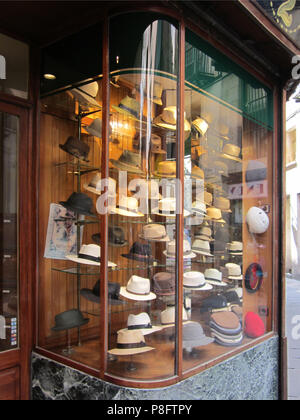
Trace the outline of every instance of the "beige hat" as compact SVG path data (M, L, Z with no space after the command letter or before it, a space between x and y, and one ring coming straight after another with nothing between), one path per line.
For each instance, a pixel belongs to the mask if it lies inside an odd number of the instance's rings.
M213 198L212 194L206 191L204 191L204 200L205 204L209 206L213 204L212 203Z
M222 272L216 269L212 268L208 269L206 269L204 274L205 276L205 280L209 283L218 286L227 286L227 283L223 282L222 279Z
M126 287L121 287L120 292L120 296L124 297L131 300L140 301L148 301L156 299L156 294L150 291L150 280L146 278L143 278L139 276L133 275L129 280Z
M135 99L128 96L124 97L118 106L112 105L112 108L118 112L138 121L140 116L140 106L139 102L135 100Z
M119 205L120 206L109 209L111 214L116 214L124 216L133 217L142 217L145 215L144 214L138 211L139 205L138 206L138 201L136 198L132 197L121 196L119 200Z
M230 143L228 143L224 145L222 152L221 157L239 162L241 162L243 161L239 158L241 151L240 147Z
M195 271L190 271L183 274L183 287L188 290L206 291L210 290L214 287L213 286L207 283L206 284L205 278L203 273Z
M203 136L205 135L209 127L208 123L203 118L199 117L192 122L193 127Z
M195 233L195 238L200 239L206 241L211 241L215 240L212 238L212 231L210 227L206 226L201 226Z
M143 227L143 232L138 236L142 239L150 241L165 242L169 242L170 240L168 235L167 235L165 226L160 224L149 224L144 226Z
M231 255L235 255L239 256L243 255L243 243L238 241L233 241L229 244L228 249L228 250Z
M117 341L117 347L114 349L108 351L109 354L120 356L125 355L131 355L143 353L153 350L155 348L147 346L145 340L144 336L141 331L137 330L131 330L125 329L127 330L122 330L118 332Z
M192 209L191 209L193 213L197 214L204 215L207 213L206 210L206 205L202 202L198 200L197 200L192 203Z
M88 245L82 245L78 255L67 255L66 258L71 261L82 264L89 265L100 266L101 254L101 249L99 245L94 244L90 244ZM109 261L108 262L108 267L116 267L116 264Z
M227 263L225 266L228 271L228 279L233 280L242 280L243 278L241 267L240 265L232 263Z
M125 329L119 330L118 332L129 330L133 331L137 330L141 331L143 335L147 335L161 330L163 328L161 327L153 326L151 322L151 320L148 314L144 312L137 315L131 314L128 317L127 324L127 328Z
M183 258L185 259L189 259L197 257L195 256L197 255L193 252L192 252L190 244L188 240L183 240ZM172 258L176 258L176 240L171 240L173 241L168 242L167 247L168 248L164 251L163 252L166 257Z
M89 191L98 195L100 195L104 192L102 191L101 178L101 173L99 172L94 175L94 176L90 181L88 184L84 184L84 188ZM108 180L108 193L109 197L115 197L116 193L116 182L114 179L110 178Z
M153 209L152 213L160 216L169 217L176 217L176 198L172 197L168 197L170 198L164 198L158 201L158 208ZM184 217L186 217L190 215L189 211L184 209Z
M192 246L192 251L198 254L206 256L213 256L211 253L210 248L209 241L196 238L193 243Z
M222 219L222 214L220 209L214 207L210 207L208 208L207 209L207 218L215 222L222 223L226 223L225 220Z
M152 102L153 102L156 104L161 106L162 104L162 96L163 90L162 85L158 82L155 81L153 85L153 97L151 97Z
M215 197L214 200L214 207L218 208L219 209L223 212L230 213L232 212L230 208L230 200L226 198L222 197Z
M201 168L196 165L193 165L191 175L193 179L204 179L204 172Z
M155 170L154 172L154 176L166 178L176 178L176 161L163 161L158 163L156 172Z
M99 87L97 82L93 82L88 84L71 90L71 92L81 105L89 106L93 107L100 108L100 104L95 100L96 96L97 96Z
M176 314L176 310L175 306L168 306L167 309L161 312L161 325L165 327L167 327L175 325ZM188 321L188 318L187 313L184 307L183 306L183 311L182 318L184 322Z
M154 118L154 124L155 124L161 127L172 130L176 130L177 128L176 122L177 118L177 107L175 106L169 106L164 109L162 113L158 117ZM186 132L190 132L191 130L191 126L189 122L185 119L184 126L184 131Z

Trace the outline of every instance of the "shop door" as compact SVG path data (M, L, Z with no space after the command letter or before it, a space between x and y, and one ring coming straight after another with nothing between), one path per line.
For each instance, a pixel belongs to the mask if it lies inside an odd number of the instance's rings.
M28 317L30 313L29 306L30 302L27 300L29 275L24 273L28 267L22 266L22 261L26 260L26 241L22 243L24 236L24 226L28 226L24 204L24 199L27 193L27 189L24 190L24 174L27 178L27 165L24 161L26 157L27 131L27 111L21 110L10 105L4 105L0 104L0 400L16 400L29 398L29 353L31 337L31 323Z

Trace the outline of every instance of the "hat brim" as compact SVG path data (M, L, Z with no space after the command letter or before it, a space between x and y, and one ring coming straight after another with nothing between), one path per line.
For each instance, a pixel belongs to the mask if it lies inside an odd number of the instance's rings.
M82 160L86 162L91 162L88 159L78 153L71 152L65 145L60 144L59 146L62 150L71 155L79 159L80 160Z
M197 254L199 255L210 256L208 257L213 257L214 255L208 252L196 250L192 248L192 251Z
M176 131L177 127L177 125L175 124L169 124L164 121L161 116L160 114L158 117L154 118L153 123L158 126L169 130ZM190 123L186 120L185 119L184 126L184 130L185 132L189 132L191 131L191 127Z
M150 213L156 215L163 217L175 218L176 216L176 214L164 214L160 213L158 208L156 208ZM191 215L191 214L188 210L184 210L184 217L187 217Z
M103 192L99 190L94 187L89 186L88 184L84 184L84 189L98 195L101 195L102 193ZM108 196L108 198L114 198L114 196Z
M189 252L189 253L183 256L184 261L186 259L191 259L196 257L196 254L193 252ZM176 259L176 256L168 254L166 249L164 252L163 250L163 254L167 257L172 259Z
M100 104L93 98L83 92L76 89L71 90L71 92L81 104L93 107L100 108L101 108Z
M82 322L78 323L70 324L68 326L64 326L56 327L51 328L52 331L62 331L75 328L81 327L85 325L89 322L89 318L84 318Z
M149 294L145 295L139 295L131 293L127 291L126 287L121 287L120 292L120 296L121 296L127 299L137 301L148 301L155 300L157 296L156 295L155 293L151 292Z
M132 212L128 210L125 210L121 209L114 207L116 208L111 208L109 212L112 214L120 215L130 217L144 217L145 215L143 213L139 212Z
M183 347L186 348L192 348L204 346L208 345L214 342L214 338L208 337L203 337L203 338L195 340L189 340L183 341Z
M112 105L112 108L119 113L120 113L127 116L136 121L140 121L140 119L135 116L135 115L128 111L115 105Z
M210 284L206 283L203 287L187 287L183 285L183 288L187 291L207 291L212 290L213 286Z
M160 178L168 179L169 178L176 178L177 175L175 174L170 175L168 174L162 174L157 171L154 171L153 174L155 177Z
M139 234L139 238L145 240L145 241L156 242L170 242L170 239L168 235L167 234L164 238L160 239L144 238L146 237L142 234Z
M220 282L212 280L210 280L206 279L206 282L212 285L223 287L228 286L228 284L224 282Z
M148 335L162 330L162 327L154 326L150 327L152 328L148 328L138 329L138 331L139 331L144 335ZM118 333L128 331L128 328L124 328L126 329L119 330ZM134 331L134 329L131 329L131 331Z
M228 276L227 278L230 280L243 280L243 275L239 276Z
M114 355L119 356L123 356L139 354L147 352L153 350L155 350L155 348L146 346L147 347L133 349L135 348L129 349L120 349L116 348L111 350L108 350L108 353Z
M144 258L142 257L138 257L137 255L130 253L126 254L121 254L122 256L123 257L128 259L137 261L142 262L151 262L155 261L153 257L154 256L145 256Z
M127 241L123 242L125 243L119 244L118 244L108 241L108 245L112 247L119 248L121 248L126 246L130 243Z
M70 206L68 202L67 202L62 201L58 203L69 210L74 211L72 212L78 213L83 215L92 216L96 216L95 214L90 211L86 211L81 209L75 208L77 207Z
M118 160L112 159L108 160L111 162L114 167L120 170L123 170L127 172L142 175L144 172L142 170L132 166L128 164L123 163Z
M74 262L81 264L87 265L100 266L101 263L100 262L96 262L81 258L78 257L74 255L67 255L66 258L71 261ZM115 267L118 265L112 262L108 261L108 267Z
M223 158L235 161L241 163L242 163L242 159L231 155L229 155L225 153L221 153L219 156L222 158Z

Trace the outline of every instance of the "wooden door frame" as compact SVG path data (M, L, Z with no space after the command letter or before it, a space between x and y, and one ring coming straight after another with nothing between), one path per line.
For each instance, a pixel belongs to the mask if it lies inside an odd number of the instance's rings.
M15 350L10 350L0 354L0 370L7 369L18 366L20 370L19 385L20 389L19 396L20 400L30 400L31 352L33 345L33 297L32 289L33 281L32 277L35 272L34 264L35 258L35 181L33 169L34 164L32 144L32 126L31 122L32 110L27 107L10 103L0 97L0 111L20 117L18 155L18 178L19 230L19 319L18 323L19 339L19 348Z

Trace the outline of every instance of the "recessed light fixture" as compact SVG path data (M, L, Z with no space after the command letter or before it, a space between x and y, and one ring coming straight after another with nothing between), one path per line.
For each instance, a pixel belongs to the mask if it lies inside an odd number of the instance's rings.
M57 77L53 74L48 73L44 74L44 78L48 80L55 80L56 78Z

